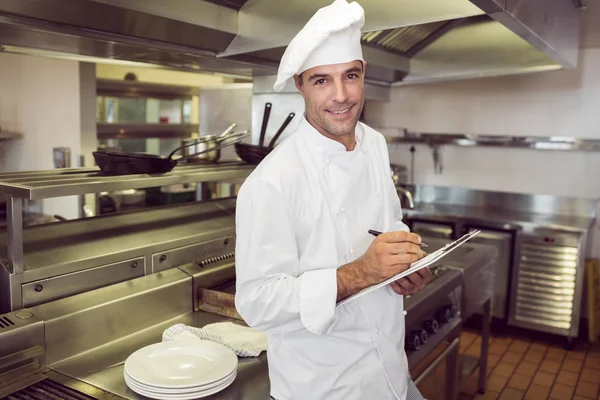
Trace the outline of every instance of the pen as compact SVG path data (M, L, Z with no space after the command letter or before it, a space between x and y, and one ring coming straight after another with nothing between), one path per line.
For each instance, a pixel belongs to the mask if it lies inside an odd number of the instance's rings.
M369 230L368 233L376 237L381 234L383 233L375 230ZM424 243L420 243L420 246L426 248L424 247L428 247L428 245Z

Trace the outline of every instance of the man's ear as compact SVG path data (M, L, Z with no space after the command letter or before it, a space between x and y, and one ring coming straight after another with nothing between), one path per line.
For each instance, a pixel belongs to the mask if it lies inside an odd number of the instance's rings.
M298 75L297 74L293 76L296 88L303 96L303 82L302 78Z

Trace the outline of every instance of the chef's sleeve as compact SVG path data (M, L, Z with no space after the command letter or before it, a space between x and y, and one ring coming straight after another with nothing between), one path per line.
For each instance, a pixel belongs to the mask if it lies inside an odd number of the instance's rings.
M238 312L249 326L262 331L277 333L306 330L318 335L323 335L330 332L336 320L335 309L337 294L337 266L325 266L321 269L303 272L299 262L299 251L296 243L295 230L289 204L279 186L265 179L257 177L245 182L238 195L236 209L236 289L235 304Z

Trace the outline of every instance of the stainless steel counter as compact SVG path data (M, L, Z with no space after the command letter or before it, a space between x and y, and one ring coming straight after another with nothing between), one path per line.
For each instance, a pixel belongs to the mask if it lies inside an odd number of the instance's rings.
M124 369L123 364L127 357L139 348L161 341L161 335L164 330L173 324L180 323L196 327L202 327L208 324L227 320L226 318L212 314L201 312L193 312L149 329L91 352L82 354L52 367L53 370L126 399L147 399L130 390L123 378ZM258 358L240 358L236 378L232 385L226 389L207 398L215 399L266 400L270 398L269 392L270 388L266 353L263 352Z
M172 269L83 293L2 316L4 321L13 321L7 326L0 326L0 357L4 361L4 368L15 377L14 381L23 381L16 390L48 378L99 399L112 398L143 399L127 387L123 375L124 363L129 356L139 349L151 344L161 342L164 330L177 323L198 327L221 321L243 322L232 320L222 316L193 310L196 291L193 282L210 280L213 273L219 274L219 268L213 265L203 267L203 273L192 276L178 268ZM266 352L257 357L239 358L237 376L232 385L210 399L268 399L270 390ZM30 370L23 370L24 361L30 361ZM4 387L5 381L0 381L0 398ZM26 381L30 375L34 377L33 381Z
M430 218L441 220L460 218L468 222L495 225L502 229L506 229L505 225L513 225L521 227L526 231L533 231L543 229L559 229L578 232L589 229L595 219L599 199L591 199L538 194L531 194L478 190L466 188L425 185L401 185L405 189L410 190L416 207L412 210L403 205L404 214L409 217Z
M454 204L432 203L415 203L415 210L407 209L403 210L406 217L412 218L429 219L439 221L452 221L458 218L471 223L484 223L491 226L496 225L503 229L509 229L514 226L522 227L524 232L535 232L546 229L561 230L575 232L588 231L595 221L594 217L573 216L524 211L519 211Z

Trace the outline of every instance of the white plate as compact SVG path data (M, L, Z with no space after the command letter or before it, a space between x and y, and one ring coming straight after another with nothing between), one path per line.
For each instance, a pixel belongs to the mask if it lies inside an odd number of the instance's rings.
M125 372L124 377L125 381L129 387L133 386L146 391L151 392L173 394L182 394L195 393L202 390L208 390L213 388L218 387L237 375L237 370L234 370L231 374L224 378L218 381L205 385L200 385L195 387L187 388L165 388L146 385L136 381L132 378Z
M237 369L238 359L234 352L221 344L199 339L177 339L172 341L156 343L138 350L128 357L124 366L126 373L135 381L145 385L170 389L175 388L191 388L209 384L223 379Z
M217 387L206 390L201 390L192 393L178 394L158 393L140 389L136 387L129 386L131 390L143 396L150 398L164 400L189 400L206 397L217 393L223 390L229 386L234 382L236 376L234 374L230 379L226 381L221 385Z

